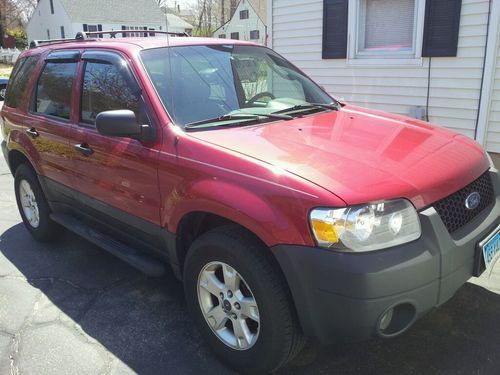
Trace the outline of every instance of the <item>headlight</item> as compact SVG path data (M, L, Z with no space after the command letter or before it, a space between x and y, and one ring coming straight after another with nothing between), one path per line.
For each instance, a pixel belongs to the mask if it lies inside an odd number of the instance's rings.
M319 246L357 252L371 251L394 246L418 239L421 234L420 222L416 210L410 202L402 199L369 204L353 206L337 209L319 208L311 210L310 221L313 233Z

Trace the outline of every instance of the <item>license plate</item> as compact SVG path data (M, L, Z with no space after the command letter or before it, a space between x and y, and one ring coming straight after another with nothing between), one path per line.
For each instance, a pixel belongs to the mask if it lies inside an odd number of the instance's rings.
M484 262L486 269L490 270L494 261L496 257L500 252L500 228L497 228L489 237L480 244L480 247L482 250Z

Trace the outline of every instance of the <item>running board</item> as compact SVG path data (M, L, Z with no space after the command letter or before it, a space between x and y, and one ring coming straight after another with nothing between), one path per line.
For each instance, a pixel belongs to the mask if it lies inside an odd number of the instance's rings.
M142 272L150 276L159 277L165 273L165 267L162 262L151 257L137 249L133 248L122 242L116 240L110 236L93 229L86 225L80 220L70 215L58 213L51 213L50 218L55 222L87 240L119 258Z

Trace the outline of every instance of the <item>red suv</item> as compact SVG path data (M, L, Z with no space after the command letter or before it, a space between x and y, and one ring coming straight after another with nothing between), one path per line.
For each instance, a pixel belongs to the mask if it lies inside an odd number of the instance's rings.
M498 172L483 149L469 138L418 120L356 107L333 99L296 67L270 49L247 42L167 36L102 39L91 32L72 40L38 42L20 57L13 72L1 114L4 154L14 176L18 207L27 228L37 240L51 240L67 228L150 275L161 275L168 266L183 283L191 316L211 349L227 364L241 371L261 373L278 369L301 350L306 336L323 343L363 340L373 335L389 338L401 334L426 312L448 300L465 281L489 268L499 252L500 181Z

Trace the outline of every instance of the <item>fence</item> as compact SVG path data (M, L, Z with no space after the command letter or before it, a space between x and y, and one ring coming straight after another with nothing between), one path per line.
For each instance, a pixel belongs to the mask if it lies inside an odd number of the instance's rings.
M21 51L16 48L10 49L11 48L3 49L5 48L0 48L0 62L6 64L14 64L19 56L21 52Z

